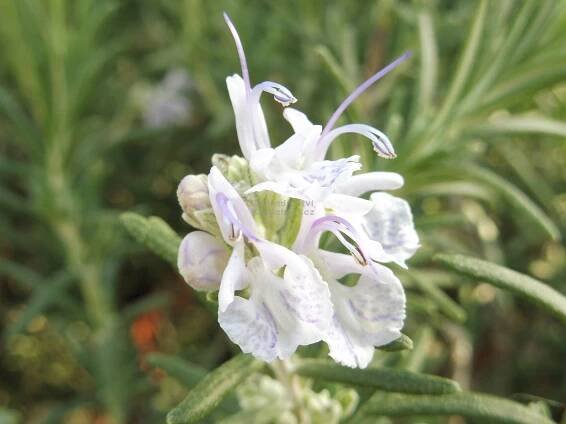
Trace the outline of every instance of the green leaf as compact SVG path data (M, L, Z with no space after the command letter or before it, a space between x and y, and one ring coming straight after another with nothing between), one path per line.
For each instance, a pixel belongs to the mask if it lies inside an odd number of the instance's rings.
M228 394L240 383L252 373L260 370L264 364L256 360L251 355L240 354L225 363L207 375L189 394L179 405L168 413L167 418L167 424L180 424L195 423L209 415Z
M453 300L442 290L433 283L429 281L413 275L410 277L415 284L429 299L433 301L440 311L449 318L457 322L465 322L467 315L465 310Z
M486 19L488 2L483 0L478 5L477 12L474 14L475 18L471 26L469 35L467 38L465 47L459 60L459 63L453 78L450 84L450 88L440 111L437 115L434 126L441 125L453 111L455 105L457 101L469 80L477 56L480 49L481 40Z
M65 298L64 293L74 281L69 273L62 272L50 280L44 282L34 290L31 298L22 312L18 316L16 320L11 323L6 329L4 335L6 338L22 332L35 317L41 314L47 309L54 304L59 303Z
M25 115L20 106L12 96L0 86L0 109L3 113L2 114L8 117L20 135L22 140L24 141L34 148L41 144L41 137L38 133L36 128L31 120Z
M154 217L146 218L138 214L130 212L121 214L120 219L127 230L136 240L143 244L152 251L170 263L173 267L177 268L177 259L179 247L181 240L179 236L170 228L168 224L158 217ZM207 310L213 314L216 314L216 305L206 300L206 293L202 292L196 291L195 296Z
M471 128L472 131L476 131L480 133L493 134L509 134L536 133L547 134L562 137L566 137L566 123L542 116L535 116L531 114L523 116L508 116L495 119L486 122L480 125Z
M136 213L127 212L121 215L120 219L127 230L134 238L167 261L176 267L177 265L177 256L179 247L181 240L177 234L161 219L157 217L146 218Z
M27 290L32 290L41 286L42 281L42 277L34 271L24 266L0 257L0 276L4 276L11 279L23 288Z
M436 89L438 69L438 48L436 40L435 28L431 8L425 6L422 11L418 13L418 23L420 47L420 60L421 64L419 76L419 83L418 100L419 110L426 113L432 106Z
M327 47L322 45L319 45L314 48L314 52L321 58L323 62L328 68L342 88L346 92L350 92L356 87L351 82L347 75L346 71L340 65L335 57L332 53Z
M437 261L458 273L488 282L499 288L508 290L540 306L566 323L566 297L549 286L535 279L507 268L482 260L462 255L448 255L442 254L435 257Z
M163 369L167 374L178 381L187 388L192 388L197 384L208 374L206 369L187 362L175 356L159 353L151 353L146 356L146 360L149 365Z
M339 365L332 361L326 360L313 359L300 361L295 370L297 374L307 377L353 385L374 387L384 391L420 394L443 394L456 392L460 390L458 384L451 380L431 375L420 374L398 369L370 367L365 369L350 368Z
M394 416L449 415L459 415L476 419L480 422L492 422L512 424L553 424L551 420L535 412L534 410L512 401L485 394L471 393L457 393L438 396L377 393L364 405L364 413L377 415Z
M549 237L554 240L560 239L560 231L558 228L540 207L536 204L526 195L515 186L496 174L486 169L475 166L470 166L465 168L469 175L479 180L497 191L514 207L523 213L525 217L529 219L538 229Z
M390 352L394 352L406 350L413 350L413 341L406 335L402 333L400 337L392 342L386 345L380 347L377 349L384 351Z

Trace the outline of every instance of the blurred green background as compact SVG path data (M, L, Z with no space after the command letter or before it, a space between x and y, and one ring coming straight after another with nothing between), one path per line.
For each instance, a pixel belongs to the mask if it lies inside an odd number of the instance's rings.
M376 354L376 363L448 376L468 388L520 399L548 398L545 408L559 420L566 400L566 339L563 325L543 312L484 283L464 280L439 268L431 258L436 252L463 253L493 261L534 276L566 294L566 252L561 241L566 232L566 3L552 0L430 1L335 1L76 0L0 0L0 361L0 422L53 423L162 423L166 412L186 395L186 387L152 367L145 358L149 352L171 353L191 361L198 372L213 368L235 352L216 323L173 268L135 243L120 226L119 214L127 210L161 217L182 235L190 230L182 221L174 190L183 175L208 172L212 153L238 154L233 115L223 79L240 70L234 45L221 16L225 9L235 22L246 49L252 81L275 80L290 88L313 122L322 123L357 84L406 50L414 52L412 58L361 97L342 120L368 123L387 132L399 156L391 162L376 158L366 144L354 138L334 144L332 155L361 154L365 168L402 172L407 184L398 194L410 200L423 246L407 272L397 270L408 291L408 319L405 331L417 344L411 353ZM291 134L278 105L266 98L264 104L272 140L279 142Z

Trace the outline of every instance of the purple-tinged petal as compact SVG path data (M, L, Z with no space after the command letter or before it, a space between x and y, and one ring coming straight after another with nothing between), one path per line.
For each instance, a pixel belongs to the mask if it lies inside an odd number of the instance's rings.
M196 290L211 291L218 289L228 258L228 252L224 244L209 234L201 231L196 231L189 233L182 241L178 253L178 267L181 274L187 283Z
M241 232L247 237L252 240L258 238L258 230L252 215L242 198L235 189L222 174L217 167L212 167L208 178L210 201L224 239L228 244L233 245L238 237L238 233Z
M369 238L380 243L386 253L396 262L402 266L405 266L405 261L412 257L420 245L419 238L414 226L412 214L409 204L404 200L386 193L373 193L370 198L373 204L371 211L362 218L362 226Z

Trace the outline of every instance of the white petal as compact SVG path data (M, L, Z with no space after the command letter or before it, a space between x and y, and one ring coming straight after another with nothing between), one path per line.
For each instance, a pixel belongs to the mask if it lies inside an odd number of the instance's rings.
M221 328L225 331L229 338L241 348L244 353L251 353L255 357L271 363L278 355L278 329L271 313L264 304L256 302L252 300L247 300L236 296L226 311L220 311L218 318Z
M324 270L324 276L336 280L340 279L349 274L353 274L362 272L363 268L351 255L339 253L318 249L316 252L316 264L320 269Z
M226 78L226 82L230 98L233 108L235 116L238 138L242 152L245 158L249 159L251 155L256 149L269 147L269 138L265 119L259 101L252 101L246 98L244 82L239 75L235 74Z
M343 326L349 333L358 337L359 341L365 341L374 346L384 345L398 338L405 318L405 295L400 282L388 268L375 264L373 272L363 273L355 287L347 287L337 282L330 287L336 312Z
M283 359L290 357L300 345L306 345L319 341L328 329L332 310L328 288L309 261L295 255L297 258L290 258L294 265L291 271L286 271L283 279L273 274L259 257L254 258L248 263L250 299L246 300L236 296L225 311L220 310L219 315L220 324L231 340L240 345L243 351L269 362L276 357ZM302 269L295 269L297 265Z
M283 112L284 117L291 125L295 133L298 133L310 130L313 125L305 114L293 108L287 107Z
M329 355L337 362L345 366L353 368L357 367L362 368L366 368L373 356L374 351L374 347L370 345L353 342L352 341L335 315L333 325L325 336L324 340L328 345L330 349Z
M286 182L266 181L265 182L259 183L247 190L245 194L249 194L257 192L266 191L271 191L278 194L288 197L303 198L298 196L297 190L292 187Z
M356 262L351 256L320 250L313 253L315 261L330 289L335 313L333 326L325 336L324 341L328 343L331 356L337 361L348 366L365 368L371 360L374 347L387 344L399 337L405 316L405 295L400 282L389 269L378 264L363 266ZM351 274L360 276L355 286L349 287L339 282L340 278Z
M290 197L318 202L323 201L334 191L336 186L351 177L353 173L361 168L359 161L359 156L352 156L352 157L331 161L321 161L313 163L309 167L302 171L291 171L281 174L276 181L267 181L259 184L253 187L247 193L265 190L269 190Z
M330 300L330 293L327 285L322 279L320 274L313 264L312 261L305 256L299 256L301 263L299 267L294 264L288 264L285 269L284 275L285 285L281 290L286 306L292 309L296 317L302 322L312 324L319 329L326 329L330 324L331 318L333 314L333 309Z
M201 231L194 231L186 236L181 243L178 253L178 267L181 274L185 280L189 285L197 290L212 291L218 289L226 263L228 259L228 252L224 244L209 234Z
M394 190L403 186L404 182L403 178L400 174L389 172L369 172L366 173L355 175L342 183L337 187L337 192L353 196L359 196L367 192L386 190Z
M252 170L261 176L266 176L270 169L270 166L275 158L275 149L269 148L264 149L260 149L254 152L251 156L249 163Z
M415 253L419 246L419 239L414 227L413 219L409 204L404 200L385 193L373 193L370 198L374 205L373 209L365 216L362 225L370 238L380 243L386 253L401 265Z
M373 203L370 201L362 198L340 194L330 194L325 201L325 207L332 209L339 214L343 214L366 215L373 207Z
M248 279L244 253L244 243L242 238L239 239L234 246L232 253L222 276L220 288L218 295L219 308L220 312L224 312L233 301L235 291L244 289L247 285L247 279Z
M364 271L355 287L348 287L335 280L328 280L336 315L336 324L333 332L329 333L325 340L329 345L331 356L344 364L351 366L366 367L371 359L370 349L387 344L398 338L402 329L405 316L405 297L402 286L399 281L390 270L379 265L374 265L377 269L370 272Z
M227 221L223 211L217 201L217 194L221 193L228 198L240 223L246 228L249 233L258 234L258 231L251 213L245 203L236 190L222 174L216 166L211 168L208 179L210 201L224 239L229 245L234 243L232 235L232 224Z

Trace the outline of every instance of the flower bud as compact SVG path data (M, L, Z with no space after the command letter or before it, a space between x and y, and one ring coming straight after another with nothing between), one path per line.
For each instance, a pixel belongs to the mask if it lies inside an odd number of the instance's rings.
M187 283L196 290L205 291L212 291L218 289L225 268L228 260L228 252L225 246L222 242L211 235L202 231L194 231L186 236L181 243L178 254L178 267L181 274Z
M229 156L221 154L214 154L212 158L212 164L217 167L218 167L222 174L233 184L237 186L242 186L236 188L244 190L250 187L250 172L248 162L243 158L235 155L233 156Z
M208 187L207 176L203 174L197 175L188 175L183 178L178 186L177 193L178 200L185 214L190 215L194 212L211 208L208 191Z

